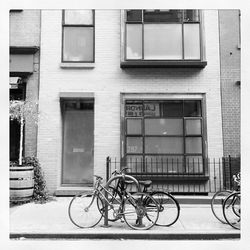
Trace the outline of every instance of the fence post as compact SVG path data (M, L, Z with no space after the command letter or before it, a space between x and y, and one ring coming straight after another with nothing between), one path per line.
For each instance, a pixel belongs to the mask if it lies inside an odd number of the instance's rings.
M231 190L233 186L232 183L232 169L231 162L232 164L231 160L231 156L229 155L228 157L229 161L228 159L229 165L229 178L230 188Z
M108 205L107 201L108 199L108 195L106 191L104 191L105 200L104 203L104 227L108 227L109 226L108 223ZM107 182L109 178L110 166L110 157L107 157L106 160L106 182Z
M109 155L106 159L106 183L108 181L110 174L110 159Z

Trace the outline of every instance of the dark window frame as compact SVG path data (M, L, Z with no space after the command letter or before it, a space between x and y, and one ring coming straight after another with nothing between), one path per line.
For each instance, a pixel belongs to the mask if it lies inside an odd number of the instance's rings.
M62 37L61 60L62 63L94 63L95 61L95 10L92 10L92 24L65 24L65 10L62 10ZM93 60L89 61L86 60L82 61L77 61L63 60L64 46L64 27L85 27L87 28L92 27L93 29Z
M146 163L149 162L145 159L148 157L157 156L161 157L168 156L178 157L179 156L183 157L182 167L186 172L176 172L177 176L189 175L189 176L193 175L204 176L207 174L206 153L206 148L205 144L206 142L205 105L203 98L187 99L177 99L171 100L174 101L182 101L183 106L182 111L183 112L182 117L173 117L175 116L163 117L162 115L164 111L160 110L160 115L155 117L151 116L144 116L144 108L142 111L142 116L126 116L126 104L135 103L144 105L144 103L163 103L167 101L171 101L169 99L164 100L164 99L159 100L153 99L140 99L137 98L133 99L125 99L124 106L124 122L123 126L124 130L124 138L123 149L124 155L122 156L126 159L130 156L138 156L138 159L142 157L142 167L143 171L142 174L146 174L145 169ZM169 119L182 119L182 125L183 131L182 135L145 135L145 119ZM149 137L168 138L183 138L183 154L163 153L145 153L145 138L151 138ZM184 111L184 105L185 101L199 101L200 103L201 112L200 116L185 116ZM134 138L132 137L142 138L142 153L127 153L127 138ZM186 153L186 138L201 138L201 153ZM202 170L201 172L193 173L188 172L187 167L187 157L191 157L201 157ZM197 135L198 134L186 134L186 120L201 120L201 133ZM127 134L127 119L137 119L141 120L141 134ZM140 163L139 159L137 163ZM153 172L149 174L154 174ZM178 167L179 170L179 164Z
M124 19L124 46L123 50L124 54L124 61L128 63L133 63L130 65L134 67L133 62L152 62L152 66L157 66L153 63L162 62L168 62L176 64L177 65L172 65L177 67L179 62L194 63L194 65L189 65L194 67L199 65L199 63L203 62L204 55L203 52L203 47L202 26L202 17L201 10L198 10L199 20L200 21L184 21L184 11L186 10L181 10L182 12L182 21L180 22L145 22L144 19L144 10L140 10L142 11L142 20L140 21L127 21L127 10L125 10ZM145 59L144 56L144 25L148 25L146 24L181 24L182 26L182 55L182 59ZM184 24L199 24L199 31L200 53L200 58L198 59L184 59L185 52L184 43ZM142 58L140 59L128 59L127 56L127 24L141 24L142 26ZM205 65L200 65L202 67L206 65L206 63L202 63ZM164 64L162 65L158 65L160 66L164 66ZM170 65L167 66L171 66L171 63Z

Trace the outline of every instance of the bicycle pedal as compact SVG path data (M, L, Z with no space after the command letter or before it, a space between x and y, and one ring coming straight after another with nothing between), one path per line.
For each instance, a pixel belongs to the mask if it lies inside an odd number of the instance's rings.
M123 223L126 222L122 219L120 220L122 224Z

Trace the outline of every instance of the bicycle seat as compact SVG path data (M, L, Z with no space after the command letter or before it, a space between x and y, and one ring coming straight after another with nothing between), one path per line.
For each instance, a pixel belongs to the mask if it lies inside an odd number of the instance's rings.
M127 184L133 184L135 182L131 180L125 180L124 183Z
M150 180L146 180L144 181L139 181L139 184L143 185L145 187L150 187L152 183L152 181Z

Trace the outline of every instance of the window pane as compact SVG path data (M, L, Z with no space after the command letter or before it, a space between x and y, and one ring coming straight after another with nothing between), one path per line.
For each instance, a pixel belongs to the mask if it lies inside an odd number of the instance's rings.
M77 24L92 25L93 23L93 11L91 10L65 10L65 24Z
M151 117L159 117L160 115L160 106L159 108L160 104L159 103L147 102L149 103L144 103L144 116Z
M165 154L163 153L169 154L173 153L174 154L182 154L183 152L183 138L177 137L169 137L165 138L159 137L147 137L149 138L145 138L145 152L148 153L154 153Z
M145 10L144 13L144 22L182 22L182 10Z
M183 156L146 156L145 159L146 172L150 172L165 173L181 173L184 171L183 166Z
M187 156L186 159L186 172L189 173L202 173L203 171L203 163L202 156Z
M184 24L184 59L200 59L200 37L199 24L193 23L191 24Z
M145 119L145 134L148 135L182 135L183 133L183 120L181 119Z
M142 156L138 155L134 155L132 156L130 155L126 157L127 161L127 167L131 168L130 169L129 171L134 172L142 172L143 160Z
M127 137L127 153L142 153L142 138L140 137Z
M144 24L144 58L147 59L182 59L182 24Z
M183 101L164 101L166 102L162 103L163 115L163 117L183 117Z
M202 130L201 129L201 120L199 119L193 119L191 120L185 120L185 127L186 135L201 135Z
M184 116L187 117L201 117L201 101L189 100L191 101L184 101Z
M201 154L202 152L202 138L200 137L189 137L185 139L186 141L186 153L192 153L196 154L194 153Z
M126 108L125 113L126 113L126 117L141 117L143 114L143 105L141 104L134 103L134 104L132 103L130 104L126 104Z
M198 22L199 20L199 10L184 10L184 22Z
M141 128L142 123L141 119L127 119L127 134L141 134L142 132L142 126Z
M142 21L142 10L127 10L127 19L128 23L130 21Z
M126 48L126 58L129 59L142 59L142 25L140 24L127 24L126 27L127 27L126 40L127 38L126 43L127 47Z
M63 43L64 47L63 54L63 60L66 61L93 61L93 28L91 27L64 27L64 39Z

